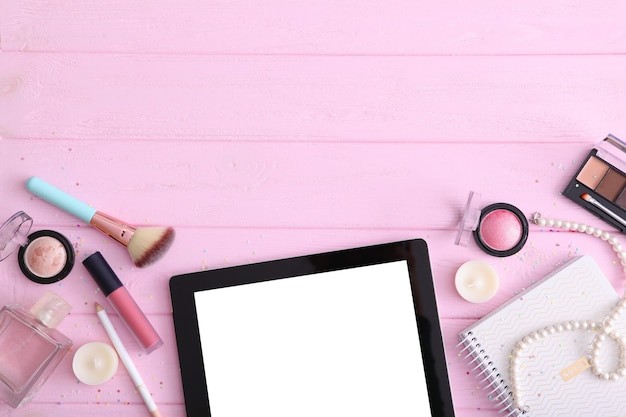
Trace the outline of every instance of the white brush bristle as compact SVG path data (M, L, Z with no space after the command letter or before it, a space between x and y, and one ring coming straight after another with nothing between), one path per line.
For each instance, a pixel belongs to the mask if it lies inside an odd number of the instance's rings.
M167 251L173 242L175 234L173 228L169 227L145 227L141 228L137 228L134 233L127 246L128 251L135 265L139 267L147 266L161 258Z

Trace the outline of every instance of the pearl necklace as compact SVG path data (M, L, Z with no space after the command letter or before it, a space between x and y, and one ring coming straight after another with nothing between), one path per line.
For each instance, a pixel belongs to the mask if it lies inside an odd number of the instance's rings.
M626 337L613 329L614 324L626 309L626 292L606 315L602 321L598 322L590 320L573 320L549 326L532 332L520 340L515 346L510 355L510 369L511 391L513 406L523 413L530 412L529 407L523 403L520 391L520 384L521 380L519 370L522 352L534 342L553 334L566 331L587 330L597 331L597 333L592 342L590 351L587 358L591 370L594 375L603 380L615 380L626 376ZM542 227L556 228L574 232L579 232L594 236L610 244L620 260L625 274L626 274L626 251L614 236L607 232L584 224L573 222L543 218L540 213L534 213L530 220L535 224ZM614 340L619 347L620 352L619 363L616 369L608 371L599 368L600 351L604 342L609 339Z

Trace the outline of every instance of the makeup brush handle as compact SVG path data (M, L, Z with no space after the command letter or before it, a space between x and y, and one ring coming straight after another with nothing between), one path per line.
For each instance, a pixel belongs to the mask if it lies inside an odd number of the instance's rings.
M85 203L73 197L61 190L51 185L37 177L31 177L26 182L26 188L32 193L52 204L71 214L89 224L96 211L96 210Z

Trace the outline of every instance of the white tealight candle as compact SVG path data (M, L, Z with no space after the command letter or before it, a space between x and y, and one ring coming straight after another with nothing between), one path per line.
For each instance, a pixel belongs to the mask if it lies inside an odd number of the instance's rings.
M455 278L455 283L457 291L464 299L473 303L481 303L490 300L497 292L499 285L499 281L497 273L492 266L482 261L472 260L463 264L457 271Z
M113 347L106 343L102 342L89 342L79 348L74 355L72 367L75 375L80 381L88 385L98 385L106 382L113 377L117 370L119 362L118 356Z

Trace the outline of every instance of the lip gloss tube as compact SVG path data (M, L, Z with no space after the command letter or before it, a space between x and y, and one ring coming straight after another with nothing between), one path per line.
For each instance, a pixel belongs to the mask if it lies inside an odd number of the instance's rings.
M89 272L104 294L114 310L118 315L143 349L148 354L155 350L164 343L130 294L124 286L100 252L96 252L84 260L83 264Z

